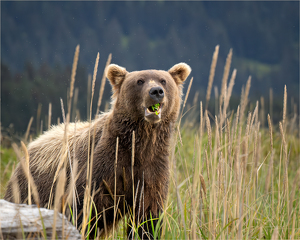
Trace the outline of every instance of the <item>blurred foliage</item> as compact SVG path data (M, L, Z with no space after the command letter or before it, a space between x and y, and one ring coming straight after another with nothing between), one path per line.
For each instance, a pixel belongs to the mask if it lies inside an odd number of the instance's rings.
M299 2L168 2L163 1L155 2L80 2L53 2L49 1L37 2L1 2L1 59L2 63L1 79L2 114L1 119L2 127L7 128L12 122L17 131L25 132L30 116L36 116L38 103L42 104L42 116L47 115L49 101L53 106L53 115L52 122L56 122L57 117L61 117L61 110L59 98L63 98L65 106L70 76L70 70L76 45L80 44L79 66L77 72L75 85L79 90L78 108L82 119L86 119L86 103L87 75L93 71L96 54L100 52L98 79L101 79L102 73L108 53L112 53L113 58L112 62L126 67L128 71L152 68L166 70L178 62L186 62L193 68L194 81L191 96L199 91L199 100L204 100L212 54L216 45L221 44L214 85L220 86L225 60L230 48L233 48L233 60L232 69L237 68L237 78L233 93L238 99L242 85L245 85L248 76L252 74L251 100L257 101L263 94L267 103L269 88L272 87L274 91L274 101L278 98L281 105L284 85L287 84L289 97L293 97L296 103L299 99ZM106 87L103 103L109 101L110 89ZM35 122L32 127L38 126Z
M15 153L12 148L6 148L1 146L0 149L0 154L1 158L0 165L0 198L2 199L4 196L6 185L11 176L11 175L17 164L17 158Z

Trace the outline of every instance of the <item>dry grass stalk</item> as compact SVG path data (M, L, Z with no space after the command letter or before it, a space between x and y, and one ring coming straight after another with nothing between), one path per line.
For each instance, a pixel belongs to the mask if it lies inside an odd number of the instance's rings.
M31 117L29 122L27 128L24 138L24 142L28 142L27 141L29 134L32 123L34 118L32 117Z
M284 132L286 128L286 121L287 105L287 89L285 84L284 89L284 93L283 108L283 116L282 125Z
M69 157L68 156L69 152L67 132L68 130L68 123L67 119L69 119L69 114L67 114L67 118L66 119L64 108L63 100L61 98L60 100L61 104L61 108L63 119L64 124L65 122L64 129L64 135L62 143L62 151L64 154L60 156L60 160L57 167L54 177L52 185L50 191L50 195L48 203L48 207L49 209L52 204L52 193L54 185L57 179L61 169L65 163L67 159L67 158L70 160L69 161L71 172L72 175L72 166L70 156ZM65 151L65 149L68 149L68 151Z
M265 125L265 105L264 98L262 95L260 98L261 107L260 114L260 121L263 128Z
M71 107L73 95L75 79L77 67L79 55L79 45L77 45L75 50L73 62L71 76L70 89L68 103L68 115L70 119L71 113ZM71 120L67 118L67 122L69 122Z
M118 152L119 139L117 136L116 142L116 146L115 159L114 170L115 178L114 176L115 181L114 186L114 211L113 228L113 238L114 240L115 224L115 220L117 211L116 210L116 193L117 177L117 168Z
M77 45L75 50L73 62L71 76L70 91L69 95L71 100L73 96L73 92L75 79L77 68L78 61L79 55L79 51L80 47L81 46Z
M92 206L92 200L90 195L91 193L92 188L91 184L92 174L93 161L93 157L95 138L95 130L93 136L91 150L90 148L91 142L90 144L91 138L91 129L92 109L92 105L93 101L95 84L98 67L99 61L99 53L98 51L97 55L94 68L93 76L93 80L92 84L90 104L89 120L90 126L89 125L88 140L88 152L87 163L86 182L86 186L84 196L83 218L82 225L82 238L84 238L85 230L87 226L88 222L88 217L90 209Z
M51 125L52 110L52 103L49 103L48 114L48 131L50 129Z
M90 115L89 111L90 107L91 91L92 78L91 74L88 74L87 89L87 119L89 119L89 115Z
M192 77L189 84L188 88L183 105L179 119L178 123L177 128L176 134L174 140L173 138L174 143L171 153L171 163L170 168L173 169L173 163L174 165L173 161L175 160L174 154L175 156L175 147L177 143L178 137L178 135L181 140L180 132L180 128L181 122L183 115L184 108L188 97L193 80L193 77ZM172 176L171 177L172 179Z
M199 201L196 200L199 199L200 196L199 195L201 191L201 183L201 181L199 185L198 183L201 177L199 179L198 176L200 175L203 177L201 173L201 165L200 161L201 157L199 157L199 161L196 160L195 165L194 163L193 170L192 188L191 195L192 193L191 202L191 207L190 211L191 219L191 227L190 225L191 231L191 237L192 239L196 239L196 221L198 209ZM195 155L197 150L195 148L200 145L199 144L198 135L195 136L194 148L194 152L193 154ZM194 155L193 158L195 157ZM198 185L198 189L197 187Z
M271 151L273 151L273 134L272 123L270 115L268 113L268 121L269 129L270 141Z
M259 228L259 239L263 239L263 227L262 224Z
M224 68L223 76L222 79L221 92L219 100L219 105L221 106L224 100L227 90L227 83L230 69L232 57L232 50L231 48L227 56L226 61Z
M273 90L271 87L269 90L269 112L271 117L273 117Z
M278 226L275 227L277 228L275 228L271 238L271 240L275 240L280 239L278 237L279 233Z
M207 129L208 138L208 142L210 150L210 156L212 153L212 133L210 121L207 113L207 110L205 110L206 125Z
M254 127L253 126L254 120L258 118L258 104L259 104L257 100L256 102L256 106L253 112L252 120L251 121L250 128Z
M219 50L219 45L217 45L213 54L212 61L211 65L209 78L207 90L206 97L206 105L205 109L207 109L211 94L212 87L215 73L215 70L217 62Z
M204 178L202 174L200 172L200 176L201 188L202 188L204 193L204 197L206 197L206 186Z
M55 181L56 181L60 170L63 165L64 161L66 156L61 156L61 159L58 165L54 178L52 186L50 193L50 195L48 207L49 208L51 203L50 198L51 200L52 190L53 186ZM67 141L66 137L67 139L67 124L65 114L63 101L64 100L60 99L62 115L63 117L63 122L65 123L65 127L63 143L63 147L65 147L64 144L66 144ZM62 151L65 152L67 151Z
M214 86L214 90L215 102L215 107L214 105L215 111L215 115L219 114L218 113L218 101L219 97L218 88L217 86Z
M107 228L106 217L105 209L103 206L103 218L104 226L105 238L105 240L108 232Z
M43 120L41 120L40 133L41 135L43 132Z
M295 225L296 215L295 211L293 215L292 226L292 230L291 234L290 239L294 240L295 234Z
M95 63L93 76L92 89L90 103L89 120L90 125L91 125L92 117L92 107L94 92L96 78L99 61L99 53L98 51ZM90 183L91 175L90 175L92 167L90 165L91 157L94 157L91 155L90 157L90 142L91 130L89 126L88 148L88 152L87 167L87 174L86 178L88 184L89 181ZM93 149L94 145L94 143L92 147ZM94 142L94 137L93 140Z
M235 68L232 73L232 75L230 79L229 84L227 91L226 97L228 102L229 102L229 101L231 97L232 92L234 84L235 84L235 80L237 71ZM228 105L228 103L226 104Z
M145 187L144 180L144 173L143 171L143 175L142 182L141 191L139 201L138 217L138 220L140 224L140 212L142 204L142 196L143 198L143 210L142 219L144 219L144 185ZM126 237L126 233L124 231L124 238ZM163 209L165 209L164 207ZM137 197L137 194L136 195Z
M299 188L300 188L299 179L300 181L300 167L299 167L296 173L293 183L291 192L289 205L289 209L293 209L293 203L296 199L295 198L296 189Z
M214 239L216 236L216 227L217 221L216 223L217 205L217 196L219 189L218 190L217 180L216 178L218 173L217 164L217 143L216 143L214 147L214 148L213 152L210 152L210 162L214 163L213 164L211 168L212 172L212 189L210 192L210 203L209 201L210 216L209 221L212 221L212 225L210 229L212 236ZM217 138L218 130L216 130L216 142L217 142ZM209 126L210 128L210 124L209 122ZM214 155L213 157L211 156Z
M77 107L78 97L79 91L78 87L76 88L75 89L73 104L73 108L74 110L72 112L72 116L71 121L75 121L76 116L78 119L78 116L77 111L78 111Z
M224 95L224 100L223 111L223 115L221 119L220 118L221 122L220 126L222 127L223 123L225 122L226 114L227 109L229 105L229 103L231 96L234 84L235 84L236 72L237 72L235 68L232 73L231 79L230 79L228 88Z
M271 154L269 166L268 171L267 178L266 176L265 190L266 194L269 190L270 182L273 184L273 157L274 153L273 148L273 135L272 124L271 119L269 113L268 116L268 121L269 129L270 143L271 151L270 149ZM273 189L270 190L273 192Z
M281 195L281 191L282 193L281 186L281 171L282 155L282 149L283 147L281 143L280 154L279 160L278 173L278 197L277 212L277 219L279 219L280 215L280 211Z
M199 139L198 143L199 149L198 157L199 167L198 172L200 175L202 171L201 169L202 149L202 145L203 129L203 105L201 100L200 103L200 118L199 135Z
M133 131L132 134L132 154L131 165L132 179L132 183L133 199L133 227L135 223L135 203L134 198L135 200L135 196L134 189L135 191L134 182L134 165L135 149L135 131ZM134 234L133 232L132 237Z
M77 220L76 222L77 216L77 206L76 195L78 199L78 194L76 188L76 181L78 177L77 175L78 167L78 161L77 161L75 153L77 151L73 151L73 165L72 167L71 160L69 155L71 175L71 179L69 184L67 192L68 194L66 199L66 203L63 210L63 213L65 213L66 208L69 203L72 206L73 210L73 216L72 216L75 223L76 229L77 227ZM74 137L76 134L76 122L75 120L74 131ZM73 149L76 149L76 141L75 139Z
M246 107L248 103L248 98L251 85L251 77L250 75L247 81L245 90L244 95L242 100L241 98L241 110L240 114L241 116L240 118L242 122L243 120L243 118Z
M203 132L203 105L201 100L200 102L200 123L199 127L200 141L202 140Z
M40 127L39 129L40 119L42 107L42 104L40 103L38 104L37 115L36 130L36 134L39 135L39 131Z
M218 164L217 171L217 178L219 194L222 192L222 187L221 183L222 177L222 158L221 143L221 139L220 141L221 136L218 123L218 119L216 115L215 117L215 138L214 159L218 159L219 160L217 166Z
M63 197L64 193L66 178L66 170L67 169L63 168L59 175L58 180L56 186L55 198L54 203L54 214L53 223L52 236L52 240L56 239L55 238L56 225L56 221L57 213L60 211L63 199L60 199Z
M179 129L183 115L183 113L187 100L188 97L190 92L191 86L193 82L193 76L191 79L186 93L184 102L182 108L181 114L179 119L178 128ZM178 132L180 135L179 131Z
M248 159L248 147L250 132L250 127L251 117L252 115L250 111L248 114L246 129L244 143L245 143L244 156L242 159L243 161L243 171L246 172L246 167Z
M21 144L23 150L25 154L26 165L27 169L26 169L28 173L28 177L30 174L30 170L29 159L29 155L26 147L24 143L22 141ZM28 178L28 203L29 205L33 204L31 202L31 191L30 182L30 178Z
M210 180L210 173L209 175L210 171L209 162L208 156L207 149L205 149L205 158L206 162L207 176L209 182Z
M256 155L257 153L257 149L258 133L256 129L254 131L254 143L253 148L252 163L249 182L249 186L250 188L252 182L253 190L253 199L255 202L256 196L256 187L255 189L256 183L256 175L257 159Z
M256 185L255 189L259 190L258 189L258 182L259 184L258 180L260 167L261 167L264 161L260 164L259 163L260 159L261 161L261 132L259 131L260 123L260 121L257 127L257 131L258 135L257 142L254 142L257 144L255 158L254 164L256 175L256 179L255 181ZM259 191L255 192L258 193L258 192ZM257 194L256 197L257 199Z
M187 239L186 228L185 220L184 217L184 213L182 201L180 196L179 191L178 180L177 173L176 162L173 166L174 168L174 172L175 188L176 192L177 204L178 208L176 209L180 210L178 212L181 218L177 220L179 222L181 221L184 228L185 239ZM176 161L174 160L173 160L174 162Z
M98 51L98 53L96 59L94 70L93 76L92 91L90 107L90 117L89 119L91 123L92 117L92 107L94 95L95 89L95 85L97 73L98 69L99 59L100 56Z
M18 204L21 203L20 191L19 187L18 180L17 176L14 173L12 176L11 182L12 180L12 189L14 202Z
M195 96L194 94L193 105L194 107L198 102L199 95L199 91L196 91Z
M37 188L34 182L34 180L32 176L30 171L28 171L28 169L26 161L22 156L16 144L12 142L12 146L21 164L25 176L30 183L31 188L34 200L36 205L39 206L40 206L39 194L38 193ZM28 153L27 148L26 148L24 143L21 141L23 151L26 157L27 154L28 156Z
M234 133L231 135L234 136L234 145L237 141L237 129L240 118L240 106L238 106L237 109L234 128ZM233 150L233 145L232 148Z
M235 153L234 158L235 156L235 164L236 184L236 210L235 210L237 218L241 219L242 211L241 209L242 205L242 192L243 172L243 167L241 164L240 152L241 144L241 139L242 127L243 125L240 118L239 123L239 129L237 143L236 141ZM242 229L241 231L242 225L241 220L235 223L238 231L237 238L238 239L242 239ZM246 129L248 128L249 130L249 124L251 116L249 113L248 117ZM246 134L245 144L247 144L247 136ZM245 147L245 152L246 150L246 145Z
M230 132L231 124L231 120L230 122L227 118L226 121L226 132L225 132L227 135L227 140L228 144L227 153L228 158L226 157L224 158L229 160L229 166L231 166L231 162L230 161L231 157L231 153L232 139L231 130Z
M92 87L91 97L90 104L90 111L89 120L91 123L92 109L92 104L94 93L95 84L97 72L98 70L99 58L100 56L98 51L98 53L96 59L95 65L94 68L93 76Z
M97 106L96 116L98 115L100 107L102 100L104 90L106 81L107 68L111 62L112 56L112 54L110 53L107 60L104 71L103 70L103 74L101 82L101 86L99 92L99 96Z
M283 183L284 187L284 194L286 197L287 203L290 203L289 202L289 198L288 181L288 149L284 133L283 125L280 121L279 126L279 127L281 135L283 148L284 154L285 163L284 166L284 179ZM289 205L287 204L287 208L288 214L290 213L289 210Z

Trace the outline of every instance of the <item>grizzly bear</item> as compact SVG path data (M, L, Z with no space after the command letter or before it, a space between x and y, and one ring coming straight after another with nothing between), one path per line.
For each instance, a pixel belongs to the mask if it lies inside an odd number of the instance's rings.
M67 131L68 148L63 148L65 124L54 126L28 145L30 171L37 187L41 207L46 207L49 201L52 184L54 197L56 184L53 184L56 171L63 155L68 155L73 163L73 155L78 163L78 176L76 181L78 222L78 227L82 221L82 213L87 172L88 157L93 153L92 177L92 184L93 188L89 194L95 193L93 200L96 211L93 211L92 222L96 219L95 215L100 216L97 222L98 231L102 236L112 229L114 221L119 221L124 212L132 214L134 205L136 226L143 224L137 232L141 239L153 239L153 229L159 228L161 223L158 219L163 209L167 197L169 181L169 160L170 142L175 123L179 114L182 92L182 85L192 70L186 63L178 63L167 71L159 70L148 70L128 72L124 68L114 64L109 65L107 69L107 77L112 85L113 93L111 111L98 115L93 122L69 123ZM21 202L28 201L28 186L27 179L19 163L8 185L5 197L9 201L14 201L12 179L16 179L19 187ZM114 217L114 200L113 195L116 181L117 213ZM70 183L70 163L66 169L67 177L66 192ZM129 227L127 235L131 238L134 231ZM117 164L115 169L117 137L118 138L117 159ZM98 215L105 210L105 218ZM134 159L134 166L130 165ZM135 139L134 145L131 139Z

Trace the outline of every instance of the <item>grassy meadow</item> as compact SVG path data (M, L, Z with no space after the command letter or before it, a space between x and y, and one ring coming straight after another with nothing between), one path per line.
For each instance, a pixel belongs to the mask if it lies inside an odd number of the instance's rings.
M198 100L198 94L189 97L189 91L192 85L193 79L187 80L185 87L188 88L174 135L170 158L170 169L171 175L168 199L164 208L162 230L160 238L165 239L300 239L300 162L299 115L296 103L290 108L288 102L288 86L281 90L284 94L281 114L283 119L278 123L274 123L272 117L272 107L273 95L270 96L270 106L266 109L263 97L257 102L249 103L249 92L251 88L251 77L245 80L245 85L241 91L240 103L236 109L230 109L230 100L236 76L236 70L230 71L232 55L232 51L228 53L221 85L215 93L220 92L212 98L212 89L219 48L217 45L212 58L209 81L205 99ZM15 142L14 149L1 146L1 178L0 198L4 195L5 187L22 149L26 157L26 149ZM93 205L93 195L88 194L91 188L88 182L85 198L84 222L81 233L83 238L92 238L86 234L86 229L90 229L89 222L89 210ZM70 117L77 61L79 48L75 53L66 118L67 124ZM106 239L124 238L124 224L131 224L133 217L129 215L124 220ZM90 81L90 97L92 102L94 95L94 83L96 78L98 63L96 59L93 81ZM103 77L97 107L97 113L101 103L105 81ZM29 129L21 141L28 143L32 137L28 135ZM194 97L193 104L187 104L187 99ZM65 181L61 173L57 181ZM214 106L214 113L208 109L210 105ZM90 110L89 117L91 122L92 115ZM104 217L101 212L98 217ZM51 112L49 107L49 117Z

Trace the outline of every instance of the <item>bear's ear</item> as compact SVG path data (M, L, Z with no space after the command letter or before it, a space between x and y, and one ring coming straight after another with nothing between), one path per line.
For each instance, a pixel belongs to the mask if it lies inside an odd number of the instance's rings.
M180 84L184 82L188 76L190 74L191 70L190 66L185 63L179 63L175 65L168 71L173 78L177 84Z
M107 69L107 71L106 75L109 80L114 88L120 86L124 79L126 74L128 73L125 68L119 66L115 64L110 64Z

